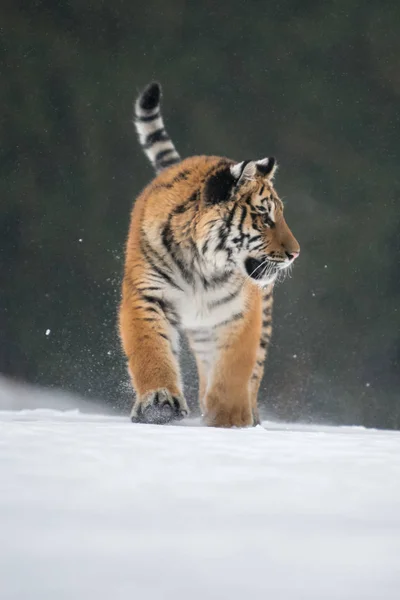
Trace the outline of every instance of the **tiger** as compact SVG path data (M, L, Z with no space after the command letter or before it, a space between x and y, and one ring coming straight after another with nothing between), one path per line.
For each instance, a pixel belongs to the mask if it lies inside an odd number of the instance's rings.
M155 169L156 176L137 198L133 205L126 248L121 300L119 308L119 333L135 395L130 417L134 423L164 424L188 417L189 409L183 391L179 359L181 333L186 336L196 361L199 383L198 398L201 414L206 425L218 427L248 427L260 424L257 398L272 330L273 286L291 268L301 249L284 218L282 202L272 184L278 167L275 157L238 161L218 156L193 156L182 160L165 128L161 111L161 85L153 81L140 94L135 102L134 121L141 146Z

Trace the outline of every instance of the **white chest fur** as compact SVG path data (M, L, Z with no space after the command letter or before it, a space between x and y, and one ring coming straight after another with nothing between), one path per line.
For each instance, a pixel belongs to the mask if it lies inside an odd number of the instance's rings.
M240 288L240 284L237 280L228 284L222 285L210 290L206 290L202 289L194 290L190 286L182 292L173 293L171 300L180 318L182 329L212 328L230 318L232 316L241 312L244 304L243 293Z

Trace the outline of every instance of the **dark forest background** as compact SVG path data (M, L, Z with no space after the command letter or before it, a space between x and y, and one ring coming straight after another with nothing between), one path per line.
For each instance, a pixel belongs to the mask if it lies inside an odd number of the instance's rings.
M286 219L303 248L290 279L275 291L275 333L261 393L265 416L282 419L352 423L400 429L400 357L399 198L400 4L394 1L306 0L203 2L148 0L144 1L2 1L0 9L1 197L0 226L0 372L18 379L75 391L126 410L131 394L117 336L116 314L123 263L123 251L132 201L153 174L139 148L131 125L132 100L149 80L158 79L164 86L164 113L168 129L183 156L202 153L225 155L238 160L275 155L281 166L275 185L286 203ZM196 383L186 357L187 395L194 400Z

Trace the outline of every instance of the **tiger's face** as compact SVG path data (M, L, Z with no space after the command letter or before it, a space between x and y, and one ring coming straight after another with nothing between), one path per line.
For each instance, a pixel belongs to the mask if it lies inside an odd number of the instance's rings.
M215 246L215 257L218 262L223 261L224 252L228 265L233 266L262 287L274 281L292 265L300 252L300 247L285 221L283 213L283 204L273 186L273 178L277 168L274 158L257 161L246 161L232 165L227 169L214 174L208 186L209 199L217 198L222 199L212 204L213 211L218 213L219 228L213 228L213 236L218 235Z

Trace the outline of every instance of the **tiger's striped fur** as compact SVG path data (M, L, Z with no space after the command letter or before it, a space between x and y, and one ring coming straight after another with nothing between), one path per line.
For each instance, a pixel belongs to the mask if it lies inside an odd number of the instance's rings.
M139 96L135 104L135 117L134 121L141 145L157 173L170 166L180 161L180 157L176 150L172 141L165 129L160 110L160 103L161 91L160 86L156 84L152 84L145 89L143 93Z
M273 158L238 163L226 158L207 156L192 157L181 161L164 127L160 111L160 87L151 83L139 97L135 106L137 128L141 144L159 175L141 193L133 207L127 247L120 316L120 334L136 396L131 415L133 421L163 423L186 416L189 412L183 393L178 360L180 330L185 331L196 359L199 375L199 402L207 424L218 426L249 426L259 422L257 396L272 328L272 294L274 283L293 263L299 252L299 246L283 218L283 206L271 182L277 166Z

